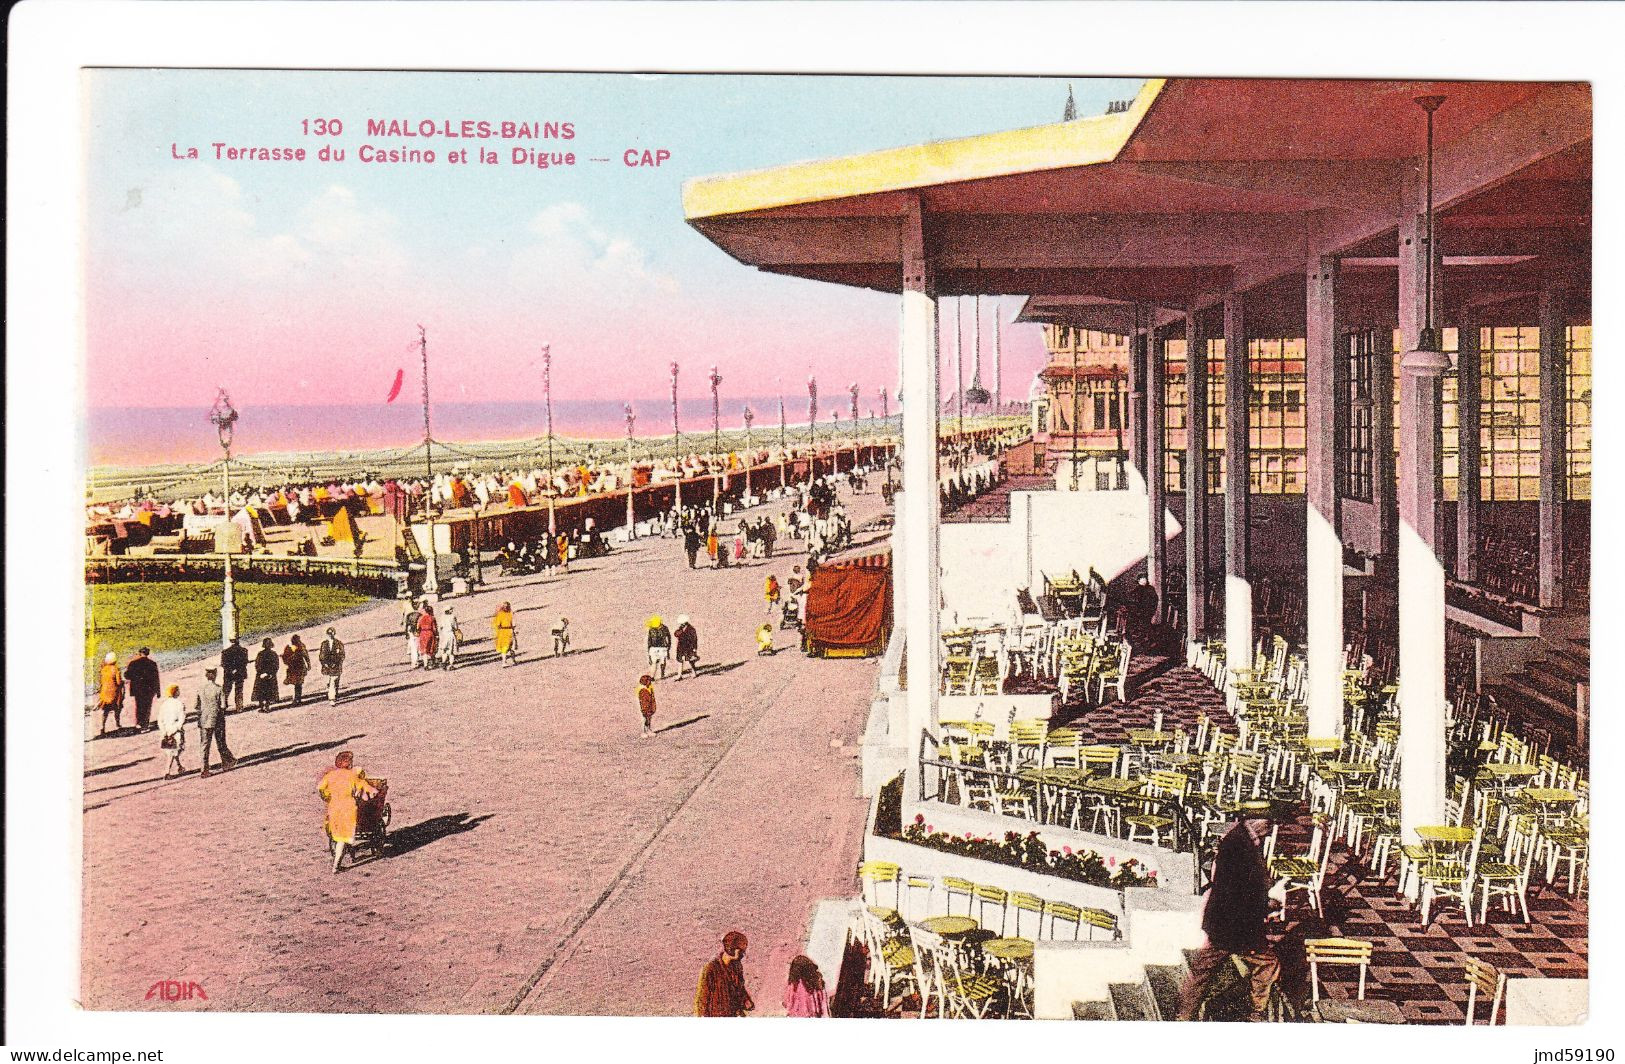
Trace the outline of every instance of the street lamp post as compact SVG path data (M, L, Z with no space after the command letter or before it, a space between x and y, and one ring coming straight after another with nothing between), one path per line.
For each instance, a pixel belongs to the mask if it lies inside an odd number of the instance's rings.
M671 408L674 439L674 459L676 470L674 505L674 512L680 515L682 510L682 496L681 492L683 477L681 450L681 439L678 415L678 388L679 366L674 360L669 366L671 381Z
M859 386L853 382L849 387L851 421L852 431L854 435L854 470L858 464L859 454L859 430L860 426L859 403Z
M755 414L748 404L744 408L743 415L746 437L746 452L744 464L745 477L744 492L747 502L751 496L751 467L753 460L751 429Z
M809 410L808 423L811 449L809 481L816 480L818 460L816 438L817 393L816 378L810 375L808 381L809 401Z
M788 460L785 405L781 385L779 389L778 403L780 415L780 440L781 444L780 451L781 455L780 468L780 486L781 492L787 485L787 466Z
M428 364L425 328L419 324L422 370L422 399L424 415L424 441L426 468L426 480L424 492L425 520L427 535L427 546L425 552L425 573L423 591L425 595L438 595L439 588L437 567L438 563L432 505L433 486L432 437L430 418L430 398L428 378Z
M550 345L544 345L543 352L544 374L544 394L546 411L548 446L548 520L549 542L553 542L557 536L555 495L557 490L554 451L554 430L551 397L551 360Z
M839 475L840 470L839 466L841 446L839 440L839 432L840 410L832 410L832 473Z
M229 395L221 388L210 414L210 421L216 426L218 438L223 451L223 506L227 525L222 534L224 572L221 614L221 629L222 647L228 646L238 634L229 538L231 525L229 463L235 423L240 415L230 404Z
M880 393L881 405L881 416L884 429L883 439L885 451L888 495L892 493L892 452L889 419L889 397L888 390L883 388Z
M636 415L630 401L624 405L624 413L627 435L627 509L626 524L628 541L635 537L635 520L634 499L635 485L633 447L633 434Z
M712 366L709 377L713 402L713 512L719 511L719 500L722 474L717 471L714 465L720 454L720 418L719 391L722 380L717 367ZM722 467L725 473L726 462Z

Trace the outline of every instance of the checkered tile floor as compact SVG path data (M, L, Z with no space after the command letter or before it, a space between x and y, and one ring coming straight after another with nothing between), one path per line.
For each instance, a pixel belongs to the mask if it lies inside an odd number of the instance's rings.
M1468 926L1459 907L1436 907L1430 928L1422 929L1419 908L1398 893L1393 864L1379 881L1339 842L1334 848L1323 915L1310 911L1300 894L1294 895L1278 950L1283 962L1283 984L1295 999L1308 1000L1310 975L1303 959L1302 940L1333 935L1374 941L1376 947L1368 976L1367 997L1395 1001L1411 1023L1462 1024L1467 993L1463 965L1468 955L1493 964L1511 977L1585 978L1588 971L1588 903L1586 897L1570 898L1565 887L1543 884L1537 868L1527 900L1531 923L1492 907L1487 923ZM1199 713L1229 731L1236 727L1221 698L1199 673L1162 657L1137 655L1130 679L1130 701L1089 708L1066 708L1056 722L1080 726L1089 742L1125 742L1127 729L1149 726L1161 709L1164 728L1194 730ZM1357 968L1322 967L1323 996L1353 999L1357 990ZM1282 854L1305 851L1311 826L1306 812L1296 824L1283 827L1278 844Z

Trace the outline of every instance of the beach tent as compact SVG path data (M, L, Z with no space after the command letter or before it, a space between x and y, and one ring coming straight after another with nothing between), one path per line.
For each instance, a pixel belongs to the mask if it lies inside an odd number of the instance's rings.
M808 592L803 644L808 653L825 657L871 657L883 653L892 626L890 553L821 566L812 576Z
M232 518L233 522L241 532L245 543L251 545L266 543L261 521L257 514L249 508L244 507Z
M353 518L347 508L340 508L328 524L328 533L335 543L348 542L355 542L360 534Z

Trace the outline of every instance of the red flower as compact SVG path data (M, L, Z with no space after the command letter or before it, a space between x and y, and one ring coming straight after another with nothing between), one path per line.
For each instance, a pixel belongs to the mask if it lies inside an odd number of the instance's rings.
M1068 846L1063 846L1062 850L1065 854L1070 855L1072 854L1072 849Z

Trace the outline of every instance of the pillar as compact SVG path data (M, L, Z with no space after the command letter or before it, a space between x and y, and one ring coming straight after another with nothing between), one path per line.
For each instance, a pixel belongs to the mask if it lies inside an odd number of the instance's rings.
M1457 365L1458 469L1455 576L1460 580L1473 583L1478 580L1478 528L1481 498L1481 381L1482 365L1480 324L1468 316L1458 326Z
M1187 660L1194 660L1197 647L1206 635L1207 519L1207 435L1208 431L1207 340L1195 310L1186 310L1186 412L1185 497L1185 578Z
M1443 566L1438 554L1437 518L1442 491L1441 380L1450 363L1447 356L1421 347L1428 298L1424 278L1428 253L1422 216L1407 212L1399 227L1399 323L1406 350L1400 361L1398 508L1399 659L1401 832L1405 843L1415 842L1417 826L1443 823L1447 793L1444 646L1445 615ZM1435 260L1435 289L1441 272Z
M1250 356L1246 331L1244 298L1237 292L1227 296L1224 303L1225 374L1225 471L1224 521L1225 559L1225 636L1227 667L1232 670L1252 667L1253 628L1252 596L1249 572L1250 532Z
M926 257L923 206L916 195L902 221L902 306L901 349L904 368L904 442L903 487L907 502L896 509L910 563L900 575L903 583L908 684L908 732L906 738L910 763L917 757L921 732L935 732L938 724L940 638L938 432L940 414L937 313L930 265Z
M1336 434L1337 375L1337 262L1333 256L1316 256L1308 262L1306 284L1306 648L1308 736L1325 739L1339 735L1343 724L1342 672L1344 664L1343 621L1343 548L1339 531Z
M1549 286L1541 290L1539 303L1540 357L1540 459L1538 603L1541 608L1558 608L1564 606L1564 506L1567 496L1567 371L1566 326L1562 295Z
M1149 332L1136 327L1130 335L1128 374L1129 404L1128 418L1130 461L1144 476L1146 469L1146 393L1145 389L1147 348ZM1141 316L1137 310L1136 316L1137 322Z
M1145 384L1146 475L1148 499L1148 535L1147 573L1149 585L1158 593L1158 621L1163 616L1162 601L1166 571L1166 517L1165 434L1164 430L1166 377L1163 341L1153 329L1147 332L1147 350Z

